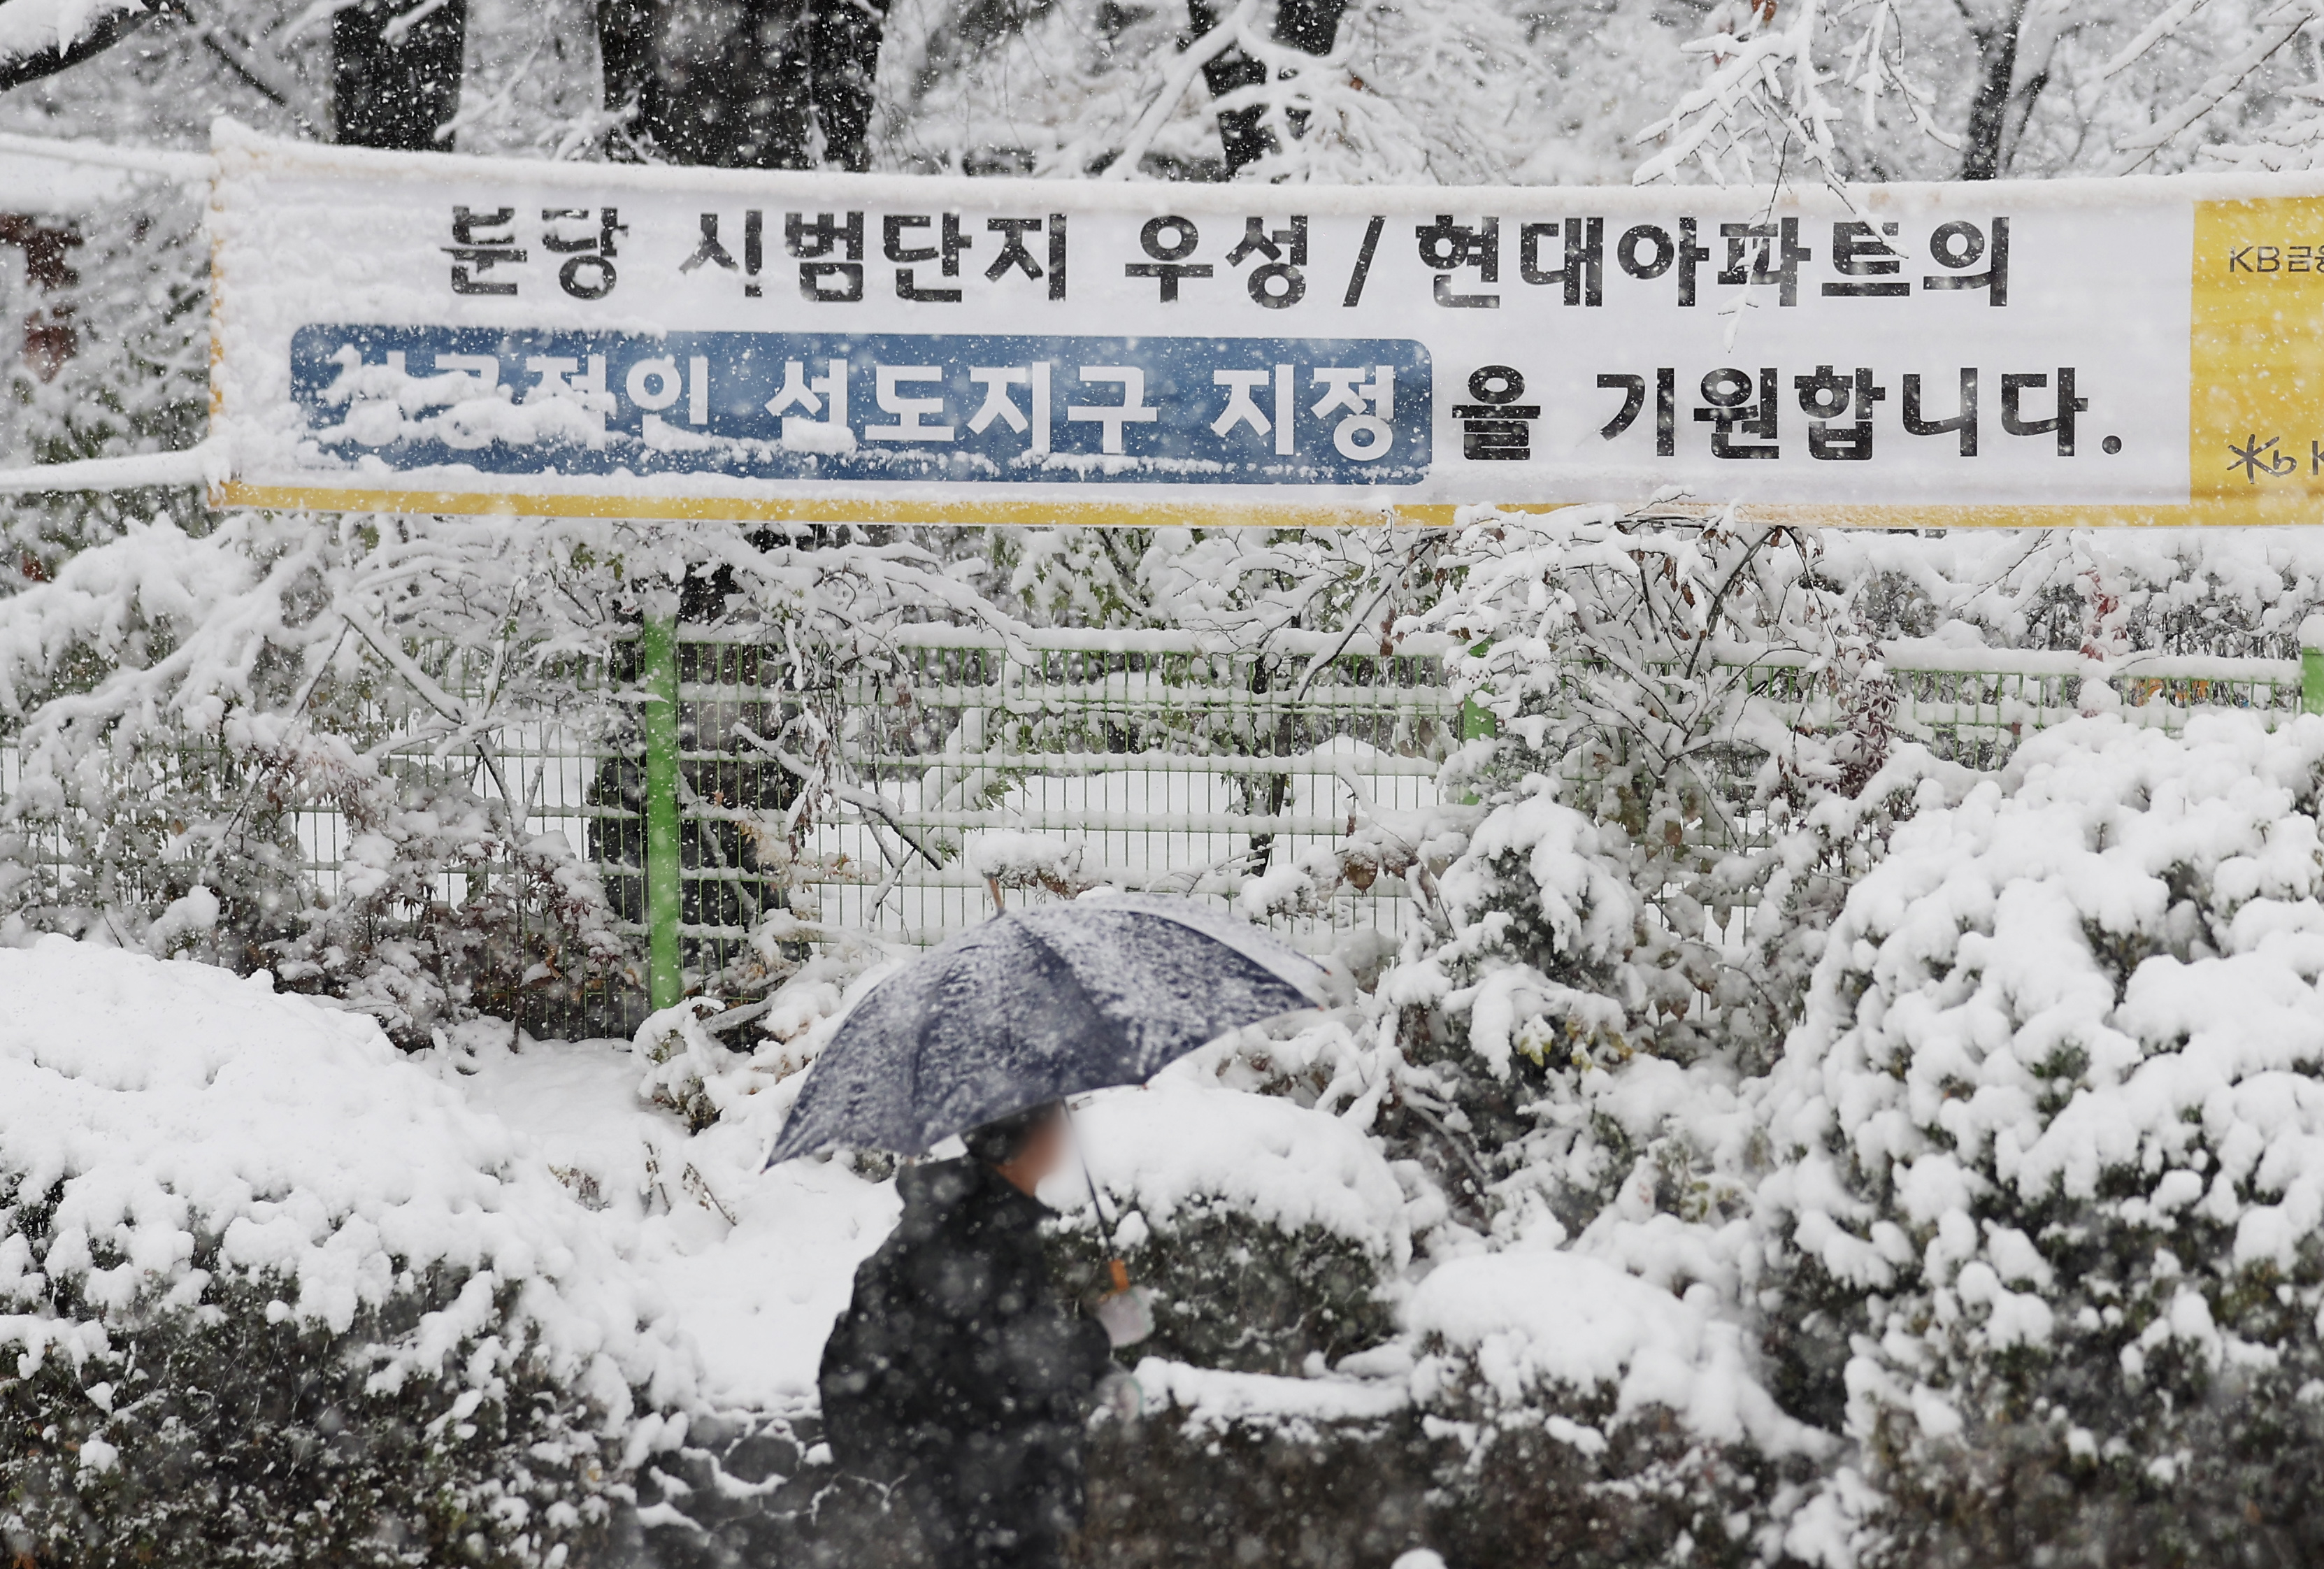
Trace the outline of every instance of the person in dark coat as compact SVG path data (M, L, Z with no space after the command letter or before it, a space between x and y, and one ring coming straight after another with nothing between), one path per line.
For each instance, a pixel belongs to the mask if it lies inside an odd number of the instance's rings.
M1050 1278L1038 1229L1050 1213L1033 1190L1062 1158L1067 1137L1062 1105L1050 1103L964 1134L968 1157L906 1168L898 1178L906 1210L894 1233L856 1272L853 1299L826 1342L819 1374L825 1432L835 1458L849 1471L893 1486L941 1569L1048 1569L1060 1562L1063 1539L1081 1520L1084 1434L1102 1382L1120 1378L1110 1347L1140 1340L1152 1325L1143 1293L1123 1293L1100 1306L1094 1321L1065 1311Z

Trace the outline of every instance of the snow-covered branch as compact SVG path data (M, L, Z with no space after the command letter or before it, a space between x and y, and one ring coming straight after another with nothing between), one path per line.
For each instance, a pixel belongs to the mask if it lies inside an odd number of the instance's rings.
M2125 137L2116 144L2121 156L2107 171L2117 175L2135 171L2151 161L2161 149L2213 111L2269 59L2324 14L2315 0L2285 0L2258 19L2251 43L2207 77L2195 92L2146 129Z
M150 0L7 0L0 5L0 92L18 87L63 69L102 51L159 14L160 6Z

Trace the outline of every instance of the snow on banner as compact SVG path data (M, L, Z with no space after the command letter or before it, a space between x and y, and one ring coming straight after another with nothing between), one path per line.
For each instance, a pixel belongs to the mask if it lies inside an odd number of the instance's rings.
M222 125L217 139L214 410L232 466L218 503L458 513L995 522L1448 521L1456 504L1740 500L1752 513L1891 524L2310 521L2324 494L2324 200L2312 176L1872 186L1784 198L1726 189L1119 185L532 163L277 143Z

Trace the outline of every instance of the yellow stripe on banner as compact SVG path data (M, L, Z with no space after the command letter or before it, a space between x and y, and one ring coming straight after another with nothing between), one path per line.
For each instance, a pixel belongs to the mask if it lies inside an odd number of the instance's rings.
M2196 204L2193 235L2190 419L2190 494L2197 503L2239 504L2272 515L2298 511L2282 521L2316 521L2318 498L2324 497L2324 199L2303 198Z
M212 490L211 503L220 507L456 515L704 521L952 524L972 526L1259 527L1277 528L1378 526L1385 520L1405 526L1447 527L1457 522L1458 506L1416 503L1374 508L1341 503L978 500L962 497L893 500L840 497L738 500L733 498L441 492L254 485L230 481ZM1745 521L1890 529L1948 527L2159 527L2324 524L2324 494L2286 485L2243 493L2228 490L2190 505L1902 505L1743 503L1734 510ZM1658 516L1708 516L1723 509L1705 504L1668 503L1633 510ZM1502 503L1508 512L1541 512L1585 502Z

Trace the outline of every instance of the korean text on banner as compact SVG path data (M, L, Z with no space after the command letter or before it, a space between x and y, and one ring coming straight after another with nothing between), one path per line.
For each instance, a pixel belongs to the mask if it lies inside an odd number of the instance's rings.
M219 128L214 405L234 469L221 504L479 513L997 522L1446 521L1460 503L1736 502L1756 515L1891 524L2277 521L2324 518L2324 180L2287 177L1876 186L1785 198L1735 190L1144 186L540 164L281 144Z

